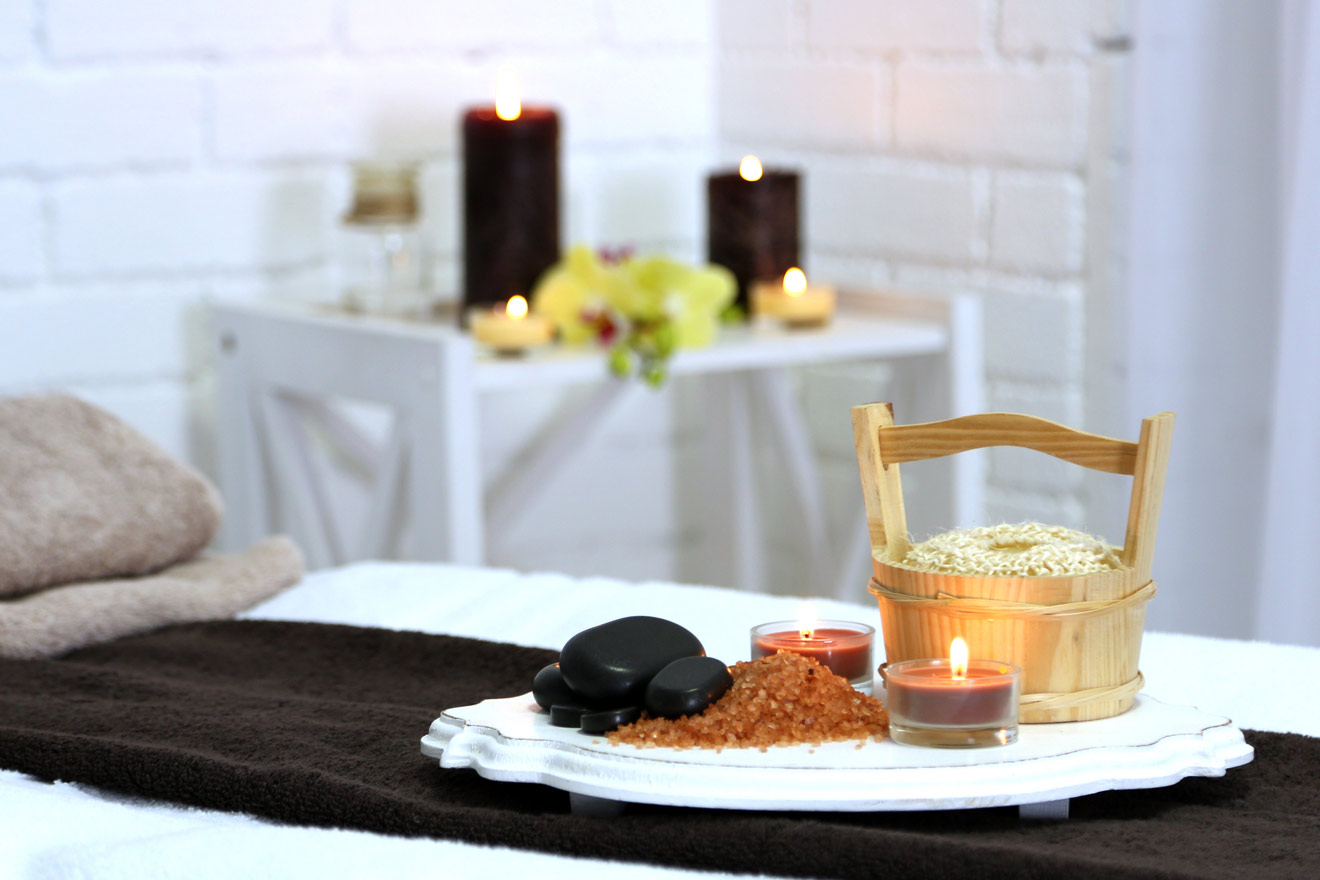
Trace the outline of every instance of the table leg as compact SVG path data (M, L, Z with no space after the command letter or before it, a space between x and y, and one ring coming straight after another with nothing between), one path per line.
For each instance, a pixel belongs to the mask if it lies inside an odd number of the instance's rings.
M805 528L813 575L821 579L822 583L809 585L813 587L828 585L833 565L830 559L830 543L823 488L805 417L793 393L787 370L782 367L761 371L748 378L756 389L769 417L769 425L775 438L805 521Z
M444 561L477 566L485 561L484 519L477 398L474 380L472 342L461 336L439 347L434 361L423 364L417 377L400 377L400 381L416 381L418 391L408 414L410 460L406 475L410 514L410 551L405 558L421 561Z
M622 801L569 792L571 814L595 818L611 818L622 814L627 804Z
M1019 818L1027 820L1065 820L1069 818L1070 798L1030 804L1019 804Z

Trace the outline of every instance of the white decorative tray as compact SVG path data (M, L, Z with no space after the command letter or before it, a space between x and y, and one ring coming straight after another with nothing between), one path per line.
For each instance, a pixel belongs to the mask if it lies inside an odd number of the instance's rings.
M594 800L733 809L833 811L939 810L1024 805L1024 815L1067 816L1067 798L1108 790L1167 786L1189 776L1217 776L1252 759L1253 751L1229 719L1139 695L1132 709L1114 718L1085 722L1021 725L1018 742L1005 746L970 750L918 748L886 741L845 742L756 749L686 750L613 745L604 737L552 726L529 694L446 710L421 741L421 752L447 768L472 768L489 780L544 783L574 794L574 808L604 812Z

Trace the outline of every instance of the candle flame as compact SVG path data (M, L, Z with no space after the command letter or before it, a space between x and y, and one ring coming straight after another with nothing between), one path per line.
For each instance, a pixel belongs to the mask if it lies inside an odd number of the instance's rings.
M799 610L797 615L799 632L804 639L811 639L817 626L817 617L814 602L804 600L799 606Z
M745 180L752 182L759 180L763 174L763 166L757 157L753 155L747 155L741 161L739 168L739 175Z
M507 302L506 311L509 317L516 320L524 318L528 311L528 304L526 299L520 295L515 295Z
M950 650L950 660L953 679L966 679L967 675L969 654L966 642L960 637L955 637L951 643Z
M783 279L783 288L786 294L791 297L796 297L801 295L806 290L807 284L806 276L800 268L792 267L785 272Z
M521 107L518 78L515 72L509 68L503 68L497 73L495 105L496 114L500 120L510 121L518 119L521 114Z

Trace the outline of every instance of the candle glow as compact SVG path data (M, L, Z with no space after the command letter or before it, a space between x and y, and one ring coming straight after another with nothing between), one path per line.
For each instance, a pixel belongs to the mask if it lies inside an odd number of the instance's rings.
M805 274L800 268L792 267L785 272L783 279L783 288L786 294L791 297L801 296L807 287L807 282Z
M798 623L798 630L803 639L811 639L818 626L814 603L810 601L802 601L799 606L797 617Z
M512 121L518 119L521 114L521 105L517 75L512 69L504 68L498 72L496 80L496 88L495 107L498 118L505 121Z
M520 320L526 317L528 310L528 304L526 299L520 295L514 295L508 302L506 308L506 312L511 319Z
M961 637L957 637L952 640L950 648L950 666L953 680L965 680L967 676L969 652L966 642Z
M739 167L739 174L742 179L751 182L760 180L763 174L763 166L757 157L753 155L747 155L741 161Z

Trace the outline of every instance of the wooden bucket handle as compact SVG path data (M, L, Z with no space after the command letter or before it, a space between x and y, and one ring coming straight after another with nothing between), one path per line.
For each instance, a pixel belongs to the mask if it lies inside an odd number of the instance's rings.
M894 563L905 557L909 546L898 463L934 458L990 446L1014 446L1036 450L1086 468L1134 477L1124 544L1120 558L1123 564L1137 574L1139 584L1149 579L1175 415L1167 412L1144 419L1137 443L1079 431L1042 418L1012 413L987 413L916 425L894 426L892 403L876 403L854 406L851 411L858 459L873 554Z

